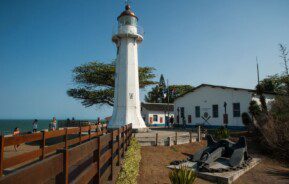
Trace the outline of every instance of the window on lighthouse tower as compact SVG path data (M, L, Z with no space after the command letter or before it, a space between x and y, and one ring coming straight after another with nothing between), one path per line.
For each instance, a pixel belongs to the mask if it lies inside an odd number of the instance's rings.
M125 25L137 26L137 19L135 17L129 16L123 16L119 18L119 26L127 26Z

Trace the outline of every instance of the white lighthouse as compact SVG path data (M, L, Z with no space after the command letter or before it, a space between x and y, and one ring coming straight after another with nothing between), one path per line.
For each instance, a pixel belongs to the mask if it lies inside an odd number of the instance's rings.
M143 41L143 36L139 32L137 24L138 19L135 15L131 10L129 5L125 5L125 10L117 17L118 23L118 29L116 34L112 36L112 41L116 44L117 50L117 55L115 77L114 107L112 117L109 123L109 128L118 128L124 125L132 123L132 128L139 132L147 131L147 128L141 116L140 111L139 86L138 58L138 45Z

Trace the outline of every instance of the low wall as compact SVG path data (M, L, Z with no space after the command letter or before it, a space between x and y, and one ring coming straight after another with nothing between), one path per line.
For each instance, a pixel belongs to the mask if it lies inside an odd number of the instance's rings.
M141 146L168 146L181 144L185 144L198 141L199 140L198 135L198 133L184 130L183 131L176 129L177 130L171 129L167 129L169 130L160 130L162 131L153 130L147 133L136 133L132 136L136 137L139 142Z

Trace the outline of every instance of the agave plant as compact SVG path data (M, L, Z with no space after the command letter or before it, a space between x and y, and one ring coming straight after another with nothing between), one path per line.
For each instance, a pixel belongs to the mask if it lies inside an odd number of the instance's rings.
M218 140L224 139L228 139L230 135L230 131L226 128L225 127L221 127L217 129L216 129L214 133L214 137Z
M175 169L170 172L169 175L170 180L172 184L193 184L196 178L196 173L193 171L184 166L182 166L178 169Z

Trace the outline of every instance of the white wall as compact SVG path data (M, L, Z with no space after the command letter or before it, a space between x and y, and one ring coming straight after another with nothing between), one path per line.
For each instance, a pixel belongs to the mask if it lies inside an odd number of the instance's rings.
M153 118L153 115L158 115L158 121L153 121L152 124L157 124L155 125L161 124L164 125L165 123L165 117L167 114L167 113L165 114L164 111L149 111L143 107L142 108L142 112L141 110L142 117L145 117L145 123L149 125L151 124L150 122L150 118L154 119ZM170 113L169 117L174 116L174 112L170 112L169 115ZM164 119L163 120L163 121L164 122L160 123L160 118Z
M178 113L177 111L178 107L185 107L185 116L187 125L190 125L188 122L188 115L191 115L192 119L191 125L198 124L206 122L201 118L205 111L212 117L208 121L210 125L216 125L220 126L223 125L224 103L225 101L227 104L228 126L243 126L241 115L244 112L248 112L248 108L252 97L252 93L245 90L224 89L220 88L214 88L207 86L196 89L194 92L192 92L187 94L175 100L174 105L175 122L177 122L177 117ZM240 117L233 117L233 103L240 103ZM212 105L218 105L218 117L213 119L212 115ZM200 106L200 111L201 117L196 119L195 113L195 106ZM182 124L182 121L180 117L180 124Z
M266 103L267 104L267 108L270 109L271 109L271 105L275 98L275 95L269 94L264 94ZM259 103L259 105L261 104L260 100L259 95L253 95L252 100L256 101L258 105Z

